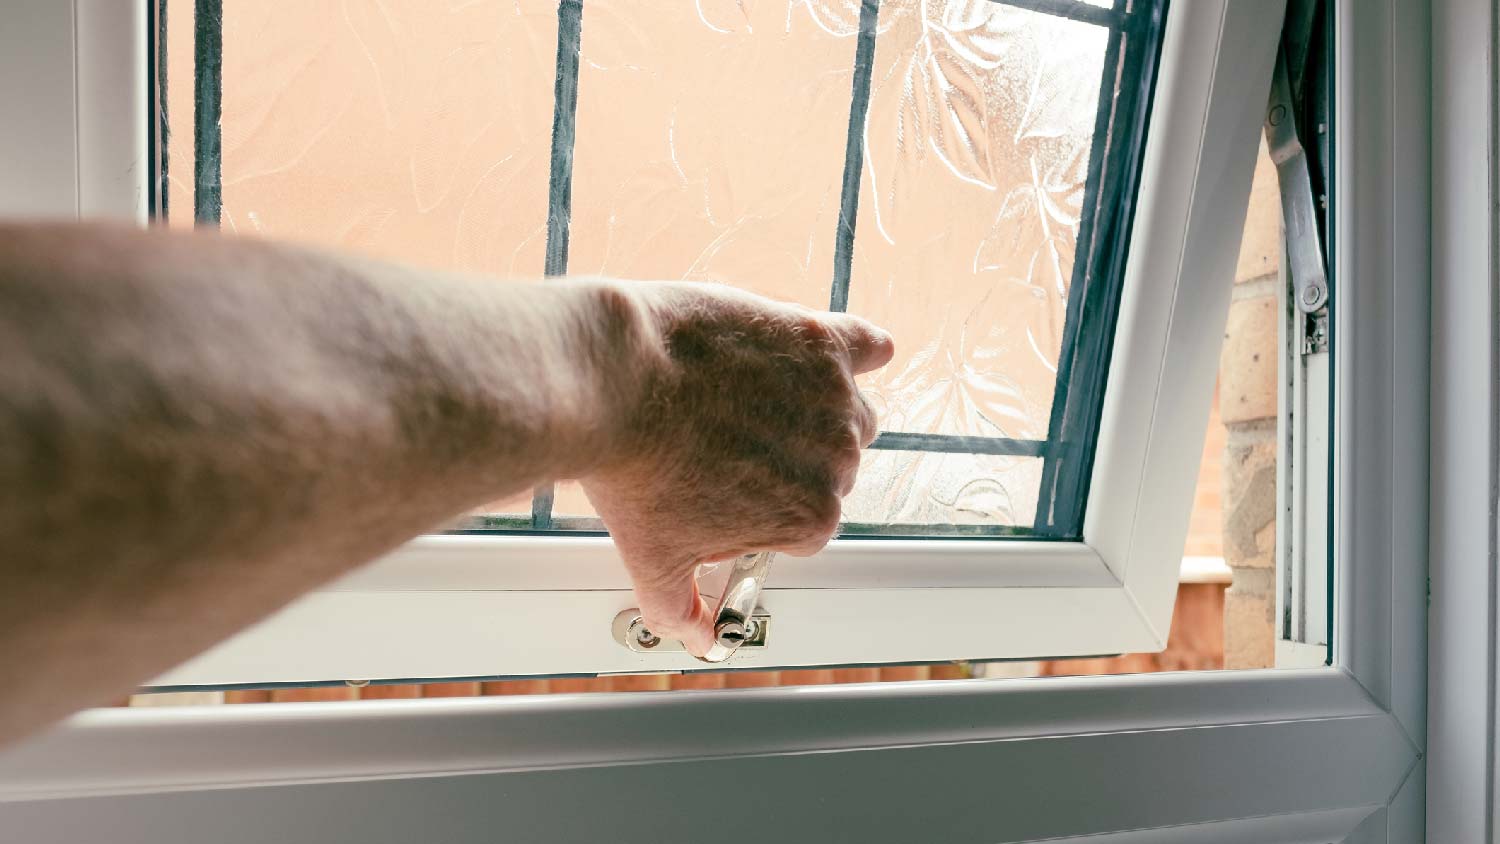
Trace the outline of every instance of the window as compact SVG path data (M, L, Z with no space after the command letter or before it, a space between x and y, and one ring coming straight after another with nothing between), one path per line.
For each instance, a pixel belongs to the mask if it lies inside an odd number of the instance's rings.
M1467 340L1486 340L1489 292L1458 267L1483 267L1493 244L1456 224L1489 225L1489 180L1473 178L1487 157L1493 73L1470 59L1495 32L1488 9L1329 0L1330 40L1336 44L1338 155L1331 163L1329 239L1339 294L1331 302L1333 410L1329 542L1341 564L1332 589L1333 667L1288 671L736 693L318 706L95 711L0 758L0 829L15 838L163 840L198 822L227 842L304 838L317 829L370 840L491 840L499 829L540 841L585 839L601 828L647 830L661 840L691 840L722 823L725 778L752 785L760 834L779 840L1422 841L1427 783L1433 783L1428 840L1475 840L1488 820L1483 794L1462 806L1441 801L1488 787L1447 748L1475 747L1491 717L1471 696L1434 694L1434 718L1473 709L1426 740L1427 553L1434 555L1434 600L1455 600L1453 575L1485 571L1492 479L1492 363ZM1202 383L1135 364L1142 336L1158 338L1144 358L1163 362L1214 347L1220 324L1188 337L1178 333L1215 303L1157 279L1200 279L1193 267L1226 249L1213 234L1236 229L1219 215L1244 198L1226 163L1251 152L1281 3L1207 0L1171 6L1081 545L1149 610L1165 581L1139 579L1152 565L1099 513L1124 511L1137 537L1169 532L1178 505L1158 459L1169 441L1199 434L1171 413L1135 428L1119 407L1122 382L1134 406L1174 406ZM9 212L53 208L134 216L144 202L145 108L109 109L143 97L144 5L81 0L24 5L0 33L0 99L31 119L7 127L3 180L44 188L0 195ZM1036 573L1029 541L984 542L986 572L1011 572L962 641L990 645L983 624L1049 624L1017 571L1068 593L1067 568ZM1433 614L1434 678L1458 654L1483 687L1485 618L1483 587ZM601 545L551 547L586 571L571 583L524 578L517 550L502 556L488 591L597 590L587 573ZM926 551L970 539L915 544L907 567L940 562L893 607L919 610L929 591L972 592L975 573ZM903 568L860 567L822 598L841 620L868 622L856 594L902 587ZM811 571L786 566L766 599L786 619ZM494 555L445 569L463 594L484 593ZM1157 509L1096 497L1124 474L1150 493ZM422 606L421 580L390 580L385 611ZM308 648L357 618L302 615ZM540 612L504 629L535 639ZM1174 232L1169 260L1141 245ZM376 580L343 591L373 601ZM398 577L400 558L366 574ZM1071 626L1099 622L1083 610L1068 616ZM1108 642L1108 620L1086 635ZM816 641L819 615L801 624ZM1062 627L1052 645L1077 644Z
M736 656L733 668L1084 655L1158 650L1165 645L1199 452L1213 384L1214 359L1262 109L1255 94L1206 97L1214 63L1274 50L1274 31L1208 50L1158 2L799 3L685 10L678 5L472 4L440 15L406 6L286 9L203 0L163 5L160 125L167 130L159 211L174 225L189 222L331 243L397 258L524 278L565 272L728 281L784 299L861 313L896 330L900 357L864 385L877 399L884 429L846 506L845 536L813 560L780 560L762 600L776 630L764 649ZM566 485L472 514L454 532L425 537L163 678L162 686L369 679L519 676L698 668L688 657L632 653L609 637L612 618L633 603L623 573L579 491ZM859 644L840 632L872 618L922 618L921 631ZM1204 167L1225 181L1206 199ZM1179 167L1182 150L1198 151L1197 169Z
M809 3L705 6L698 15L671 2L594 10L577 2L470 5L436 15L418 4L394 4L381 16L312 5L282 10L224 2L167 4L167 21L196 21L192 68L167 65L166 91L193 91L185 109L167 109L177 160L194 162L192 200L168 203L170 215L241 231L303 238L513 277L583 273L723 281L787 300L867 315L907 338L900 359L865 385L882 409L885 428L847 505L847 535L978 535L1077 538L1142 149L1164 3L1139 1L1113 9L1079 2ZM502 502L468 521L473 530L597 531L602 527L577 489L541 490L528 502Z

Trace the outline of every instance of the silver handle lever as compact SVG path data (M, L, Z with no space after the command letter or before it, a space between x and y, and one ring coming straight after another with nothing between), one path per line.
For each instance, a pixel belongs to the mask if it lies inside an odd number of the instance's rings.
M729 576L715 614L714 630L716 641L707 654L697 659L709 663L722 663L742 647L760 647L765 645L770 616L756 607L775 552L765 551L742 556L732 563ZM680 643L662 640L647 629L639 610L632 608L617 615L612 626L615 639L627 648L640 653L685 651Z
M753 616L766 577L776 552L765 551L742 556L734 561L715 616L715 643L701 660L712 663L723 662L757 633L763 634Z

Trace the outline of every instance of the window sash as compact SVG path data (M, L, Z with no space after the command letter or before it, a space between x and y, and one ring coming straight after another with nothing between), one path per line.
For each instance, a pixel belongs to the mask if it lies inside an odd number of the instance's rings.
M1032 525L846 524L843 535L1038 537L1078 540L1081 536L1113 335L1120 302L1167 0L1114 0L1110 8L1075 0L988 0L994 3L1109 29L1077 239L1080 244L1067 299L1052 409L1045 441L884 431L869 448L931 453L1033 456L1043 459L1036 514ZM580 50L585 6L583 0L559 0L544 276L567 275ZM194 216L199 225L218 227L222 212L223 0L194 0ZM847 310L864 153L864 133L876 47L879 0L862 0L856 40L841 194L830 288L830 311ZM555 484L547 483L534 490L529 518L506 515L471 519L460 529L468 531L518 531L535 535L603 530L600 520L554 516ZM158 45L166 40L166 0L158 0ZM158 87L165 89L164 69L158 67Z
M775 629L765 651L736 655L733 667L1081 656L1161 650L1166 645L1201 450L1183 445L1200 441L1206 426L1230 289L1226 279L1237 255L1277 32L1274 19L1241 20L1237 6L1179 6L1169 25L1143 174L1141 201L1111 360L1113 388L1106 397L1083 542L839 540L813 559L781 559L761 596ZM686 654L632 653L607 635L616 614L636 605L612 548L604 539L488 536L425 538L295 606L154 682L159 686L700 669ZM423 637L397 640L384 620L390 615L422 620ZM851 636L849 630L902 618L923 619L922 623L879 635Z

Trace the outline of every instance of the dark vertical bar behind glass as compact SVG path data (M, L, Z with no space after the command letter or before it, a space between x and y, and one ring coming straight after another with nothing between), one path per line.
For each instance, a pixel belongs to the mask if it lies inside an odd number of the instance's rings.
M194 213L198 225L216 227L220 224L222 203L221 142L222 51L222 0L195 0L194 13L194 154L195 162L194 185Z
M1118 26L1125 11L1126 2L1117 2L1111 7L1098 6L1076 0L990 0L993 2L1038 13L1101 26Z
M148 134L148 160L154 168L153 176L147 179L148 193L148 213L153 221L166 221L168 212L169 122L167 92L167 0L157 0L147 6L147 35L151 69L148 80L151 125Z
M558 39L554 96L554 117L551 148L545 265L545 275L550 278L567 274L571 208L571 189L576 122L577 90L580 55L582 0L561 0L558 9ZM551 483L535 489L532 504L532 529L548 530L553 528L552 511L555 489Z
M567 273L574 142L576 127L577 90L581 41L582 0L561 0L558 11L559 21L549 185L545 274L550 277L563 275Z
M863 166L863 137L870 94L878 15L879 0L862 0L859 22L859 32L852 79L850 114L847 132L841 201L836 237L834 263L830 299L830 311L840 312L847 311L860 185Z

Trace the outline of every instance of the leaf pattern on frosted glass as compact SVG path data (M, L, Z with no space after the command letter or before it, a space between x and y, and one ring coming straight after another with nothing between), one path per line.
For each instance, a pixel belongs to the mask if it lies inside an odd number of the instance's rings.
M995 319L995 308L1006 298L993 293L983 298L961 321L943 323L938 336L927 342L899 368L880 373L873 380L881 399L882 427L889 430L1028 439L1045 437L1045 429L1035 426L1041 415L1020 385L1005 370L1005 363L1016 350L1009 347L1004 322Z
M1030 182L1012 189L1005 197L991 227L974 252L973 266L976 272L991 270L1007 271L1022 270L1017 280L1025 284L1032 296L1046 303L1043 321L1025 325L1031 355L1050 372L1056 373L1056 356L1061 340L1061 318L1065 309L1075 255L1084 172L1087 165L1086 150L1078 149L1067 157L1047 160L1035 155L1029 157Z
M1106 39L1104 29L983 0L886 0L881 7L869 111L864 128L865 164L849 310L892 328L898 341L897 357L887 369L862 379L888 431L1045 439L1073 264ZM1034 515L1039 459L887 452L869 454L850 513L893 518L1026 524Z
M790 0L787 9L787 21L791 21L797 9L804 8L812 21L821 29L830 35L841 37L850 37L858 33L861 0Z
M997 311L1010 308L1010 298L995 290L959 319L944 323L937 336L917 349L899 369L890 369L865 382L884 429L1026 439L1045 438L1045 413L1009 373L1022 350L1014 347L1014 335L1005 327L1014 320ZM875 451L865 455L858 484L845 509L846 519L877 521L1003 524L1027 524L1034 514L1038 478L1034 459L998 456Z
M460 165L468 148L476 144L500 115L494 112L470 107L477 92L469 86L437 85L421 99L415 122L418 129L409 153L412 192L419 213L427 213L447 198L455 187ZM473 80L473 86L499 86L502 82L502 69L487 49L474 45L463 45L444 53L431 70L441 78Z
M899 357L886 371L865 379L888 429L1028 438L1043 436L1074 251L1103 47L1102 30L982 0L883 0L879 14L850 307L896 331ZM530 278L542 270L556 39L557 0L433 3L422 0L345 0L337 4L273 4L225 0L225 226L336 245L419 264ZM571 271L724 281L821 308L827 300L860 0L587 2L581 58ZM1032 518L1040 461L1031 458L879 452L870 454L849 512L856 519L1025 524ZM174 79L191 79L191 2L172 0L170 62ZM174 161L189 160L191 85L171 85ZM587 513L587 503L567 485L559 489L558 513ZM174 168L173 203L188 209L183 169Z
M1027 525L1034 519L1041 460L1037 459L963 454L924 453L897 451L866 451L856 489L844 500L843 517L846 521L883 523Z
M719 281L810 306L826 307L840 188L859 4L812 0L773 4L725 0L614 2L589 3L582 38L577 140L574 152L571 271L629 278L663 278Z
M881 35L877 43L875 86L900 89L898 108L871 111L865 129L866 146L875 138L893 138L898 154L890 172L879 172L873 158L866 157L867 174L874 184L881 232L890 240L903 185L930 154L941 161L952 177L989 189L1004 189L1011 168L998 165L997 158L1014 164L1017 155L1045 157L1039 166L1056 174L1056 163L1090 147L1105 33L1099 28L981 0L896 0L881 5ZM1081 175L1070 195L1076 212L1082 185ZM1038 143L1029 149L1025 141L1063 140L1063 145Z
M1086 150L1080 149L1063 158L1048 159L1037 155L1029 155L1026 162L1031 179L1006 193L988 233L975 252L974 267L976 271L1014 266L1021 262L1028 265L1027 277L1035 276L1036 245L1071 255L1076 242L1083 185L1087 163ZM1067 290L1059 285L1057 292L1064 296Z
M220 123L225 157L234 159L235 167L222 174L226 188L248 178L282 173L298 165L314 145L327 139L330 130L348 110L352 96L347 88L331 82L342 64L354 58L351 48L328 30L278 32L274 13L257 8L233 22L226 17L226 38L236 41L276 39L281 48L256 57L255 71L240 79L225 107L235 118ZM225 51L226 75L238 66L234 51ZM294 123L284 118L290 110L306 116Z
M556 0L434 4L420 0L345 0L339 3L264 3L251 0L224 0L224 228L322 243L427 266L456 268L512 277L537 277L544 267L539 233L546 211L557 14ZM192 84L170 84L173 161L181 161L179 138L191 138L191 106L179 98ZM191 68L192 37L174 29L168 42L170 68ZM168 23L192 20L191 2L170 0ZM188 207L173 193L174 212Z

